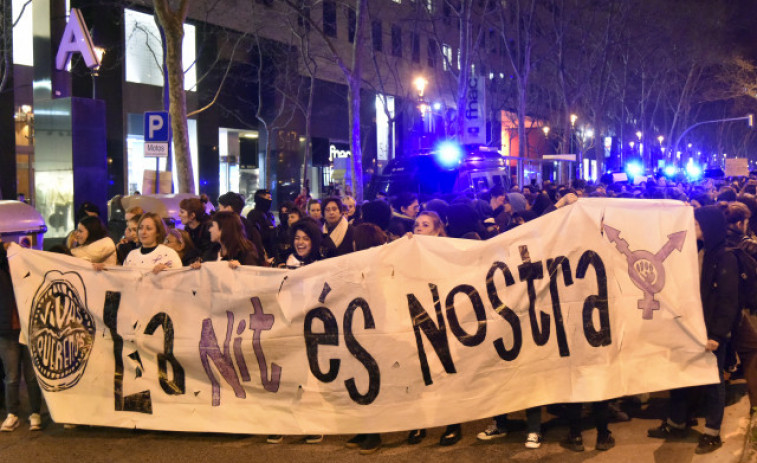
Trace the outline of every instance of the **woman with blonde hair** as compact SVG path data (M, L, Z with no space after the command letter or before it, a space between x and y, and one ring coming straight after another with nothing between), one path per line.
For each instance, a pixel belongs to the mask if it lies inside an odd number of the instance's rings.
M124 267L147 268L151 268L154 273L158 273L163 270L170 269L177 269L182 267L182 262L178 254L171 248L163 244L167 234L165 225L160 217L155 213L151 212L147 212L140 218L138 226L138 235L141 247L130 252L127 257L124 263Z
M439 215L433 211L423 211L417 215L414 225L413 233L417 235L438 236L445 237L447 236L444 225Z

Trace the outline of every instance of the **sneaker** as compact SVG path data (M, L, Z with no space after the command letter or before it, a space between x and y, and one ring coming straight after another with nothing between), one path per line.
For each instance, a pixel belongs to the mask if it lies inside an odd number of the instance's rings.
M267 443L272 444L278 444L282 442L283 442L284 436L282 435L268 435L266 441Z
M596 450L607 451L615 446L615 441L611 434L607 433L608 434L598 434L597 439L596 446Z
M559 444L563 447L576 452L584 452L584 447L582 437L581 435L573 436L570 435L563 441Z
M348 448L359 448L366 439L368 436L368 434L359 434L353 437L354 438L349 439L345 445Z
M715 436L710 435L706 434L702 434L699 439L699 443L695 450L695 454L703 454L712 452L720 448L723 444L721 439L719 435Z
M426 436L426 429L421 429L419 430L415 430L411 431L408 435L407 441L409 445L415 445L420 443Z
M308 435L306 436L305 437L305 443L310 444L315 444L319 443L323 441L324 437L323 435Z
M672 427L667 421L663 421L659 427L654 428L647 430L648 437L654 438L665 439L682 439L687 437L689 431L688 428L680 428Z
M507 435L507 430L498 428L497 423L492 423L483 431L477 434L477 439L483 441L506 437Z
M382 443L381 439L380 434L368 434L360 446L359 454L364 455L373 454L381 448Z
M542 443L542 436L538 433L532 432L527 434L527 438L525 442L525 447L529 449L537 449L541 447Z
M42 426L41 417L39 413L34 413L30 415L29 419L30 427L30 431L36 431L41 430L41 424Z
M455 444L461 440L462 436L462 431L460 423L455 425L451 425L447 427L444 433L440 439L439 446L450 446Z
M0 426L0 431L6 432L10 432L16 429L20 425L19 420L17 416L9 413L6 418Z

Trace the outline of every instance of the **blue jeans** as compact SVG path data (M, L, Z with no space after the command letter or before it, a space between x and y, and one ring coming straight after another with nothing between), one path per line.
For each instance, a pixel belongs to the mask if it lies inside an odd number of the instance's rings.
M17 336L0 336L0 356L5 374L4 385L5 383L5 399L7 412L18 416L20 403L19 398L20 374L20 368L23 361L23 372L32 413L39 413L41 406L41 393L33 368L28 348L20 344Z
M718 349L714 352L717 358L717 364L720 381L715 384L700 386L705 402L705 428L714 431L719 431L724 417L725 399L725 386L723 373L726 353L726 345L720 345ZM695 391L697 387L670 390L670 420L674 425L683 426L687 423L688 419L689 399L691 393Z

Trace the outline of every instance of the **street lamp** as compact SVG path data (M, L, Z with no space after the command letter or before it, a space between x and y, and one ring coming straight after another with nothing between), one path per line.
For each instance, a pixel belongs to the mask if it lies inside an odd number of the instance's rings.
M571 126L575 127L575 124L578 118L579 117L575 114L571 114L570 117Z
M427 85L428 85L428 81L422 76L419 76L414 79L413 84L416 89L418 92L418 96L422 99L424 95L424 91Z
M550 131L550 127L548 126L544 126L542 129L542 130L544 133L545 137L548 137L548 135Z
M428 82L426 78L422 76L417 76L413 81L413 85L418 93L418 109L420 113L420 126L418 132L418 147L420 151L423 147L423 139L425 135L425 114L429 111L429 107L424 98L424 92L428 84Z

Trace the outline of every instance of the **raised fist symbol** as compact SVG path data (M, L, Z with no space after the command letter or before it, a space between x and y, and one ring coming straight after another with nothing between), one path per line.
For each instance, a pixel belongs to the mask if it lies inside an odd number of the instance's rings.
M634 264L634 268L638 274L647 284L652 285L656 282L657 278L657 273L654 264L650 261L645 259L641 259Z

